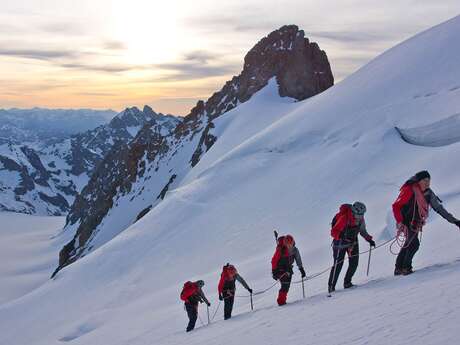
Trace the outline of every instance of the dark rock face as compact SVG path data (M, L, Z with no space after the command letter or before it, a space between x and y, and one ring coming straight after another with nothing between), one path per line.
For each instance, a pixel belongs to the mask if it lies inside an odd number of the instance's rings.
M334 81L331 69L325 52L321 50L316 43L311 43L305 37L304 31L293 25L285 26L263 38L245 57L244 70L241 76L241 85L243 90L251 90L265 84L272 76L276 76L278 82L280 95L302 100L321 92L333 85Z
M92 248L91 241L104 226L100 224L105 218L113 216L118 208L123 208L118 203L135 202L138 209L129 214L123 209L125 217L135 222L147 213L167 195L167 191L179 183L187 171L196 166L204 155L218 139L212 132L214 125L213 120L251 98L258 91L267 85L270 79L274 78L278 81L280 95L302 100L325 90L333 85L333 77L326 54L316 43L310 43L304 36L304 32L293 25L281 27L258 42L246 55L242 72L226 83L221 90L213 94L206 102L200 100L182 122L178 124L170 134L164 136L154 124L147 123L133 141L127 145L113 149L98 166L89 183L77 197L68 215L66 228L76 229L74 239L61 250L59 266L56 271L76 260ZM125 230L121 227L117 232Z

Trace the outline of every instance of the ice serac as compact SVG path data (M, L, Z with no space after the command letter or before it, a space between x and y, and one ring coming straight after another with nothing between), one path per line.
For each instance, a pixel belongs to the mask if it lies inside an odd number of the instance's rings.
M206 101L199 101L179 125L168 135L163 135L155 125L146 125L129 145L114 149L98 167L88 184L76 199L67 218L66 231L75 231L75 237L61 250L58 270L108 241L147 213L166 196L167 192L176 186L190 169L196 166L202 157L218 139L218 135L213 132L215 119L248 100L267 85L271 79L276 78L279 96L302 100L319 93L332 86L334 81L326 53L320 49L316 43L310 43L303 31L294 25L282 27L260 40L245 56L243 69L239 75L226 82L222 89L216 92Z

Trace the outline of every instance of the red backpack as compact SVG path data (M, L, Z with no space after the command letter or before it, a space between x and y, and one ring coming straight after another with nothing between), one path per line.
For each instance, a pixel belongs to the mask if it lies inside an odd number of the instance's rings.
M340 236L342 231L346 229L347 227L352 226L356 226L356 222L355 217L354 217L352 212L351 205L349 204L342 204L340 207L339 211L333 218L331 224L331 235L334 239L335 238ZM337 220L342 216L346 216L347 222L347 223L344 229L335 229L335 225L337 224Z
M198 286L197 284L190 281L187 281L184 285L182 291L180 295L181 300L185 302L186 301L192 296L198 292Z
M220 279L218 285L218 293L222 293L224 285L227 281L230 281L235 279L235 275L237 274L237 270L234 266L227 263L223 268Z
M289 257L289 252L286 246L286 241L288 236L290 237L289 240L290 240L294 243L295 243L291 235L285 235L287 236L282 236L278 237L277 242L277 246L271 262L272 264L272 270L278 269L277 268L280 259L283 257Z

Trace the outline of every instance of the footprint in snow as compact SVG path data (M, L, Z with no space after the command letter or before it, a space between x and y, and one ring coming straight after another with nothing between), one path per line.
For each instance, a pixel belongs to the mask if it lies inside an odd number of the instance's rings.
M81 337L82 336L91 332L98 328L100 326L96 323L88 322L80 325L74 330L65 336L59 339L59 341L64 342L70 342Z

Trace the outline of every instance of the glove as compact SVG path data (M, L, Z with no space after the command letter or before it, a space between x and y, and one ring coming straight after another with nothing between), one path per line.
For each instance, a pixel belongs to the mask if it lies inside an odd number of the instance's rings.
M212 303L208 302L206 303L209 308L211 305L211 304Z
M460 220L458 220L455 222L455 226L456 224L460 229Z
M368 242L370 245L370 246L375 248L376 246L376 244L374 240L373 239L369 239L371 240L368 240Z
M278 270L274 269L276 270L272 270L272 276L274 280L278 280L278 274L279 274Z
M305 271L303 267L300 267L299 270L301 274L301 277L304 278L306 277L306 275Z
M219 294L219 299L221 302L224 298L222 294Z
M250 288L249 287L248 291L251 295L253 292L254 291Z

